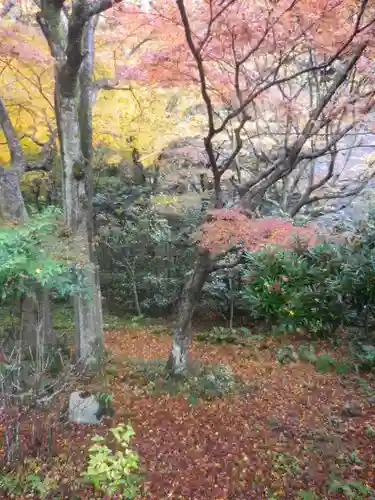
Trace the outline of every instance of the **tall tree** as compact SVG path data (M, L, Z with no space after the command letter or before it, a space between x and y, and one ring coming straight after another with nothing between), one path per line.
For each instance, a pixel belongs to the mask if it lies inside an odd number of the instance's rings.
M172 344L167 364L167 368L173 376L184 373L187 369L188 355L191 340L191 320L199 300L202 289L209 276L216 271L235 267L240 263L244 251L256 251L266 245L271 245L283 248L293 248L296 236L305 244L311 247L317 243L318 239L313 226L296 227L292 224L279 219L251 219L239 209L217 209L208 212L205 221L194 236L197 246L197 257L193 270L189 273L182 292L175 326L173 330Z
M90 265L87 277L92 298L75 297L75 307L77 338L77 355L86 362L97 361L103 345L103 331L99 282L96 267L93 260L92 231L91 158L92 141L91 136L91 104L90 89L94 44L95 17L119 2L108 0L78 0L73 2L71 13L66 9L64 0L42 0L37 19L49 46L51 54L55 61L55 111L60 143L63 185L63 203L66 223L82 246L82 253Z
M199 89L205 108L207 125L204 141L208 164L213 174L216 208L224 205L221 179L227 170L231 170L252 153L258 168L251 168L242 176L241 183L232 182L242 199L243 206L254 209L260 204L266 192L298 168L305 168L307 163L318 158L337 155L341 140L359 124L368 121L368 113L374 102L375 89L371 61L374 50L374 35L375 20L373 0L363 0L354 4L349 0L310 2L306 0L284 0L277 2L251 2L247 0L234 0L198 2L186 0L153 5L153 25L159 25L159 47L152 57L145 57L141 68L144 78L167 85L191 85ZM299 206L314 202L317 188L322 186L321 177L318 183L313 181ZM229 132L232 139L224 151L218 151L219 145ZM328 168L325 183L337 172Z
M153 24L160 22L160 41L157 53L143 61L141 70L152 80L165 84L198 86L205 108L207 124L204 145L214 181L214 206L220 210L225 203L221 180L224 173L233 168L242 151L252 151L260 166L239 182L232 180L240 196L242 208L255 211L268 191L306 162L329 154L335 158L339 141L359 123L365 120L374 103L375 89L371 68L367 65L373 51L375 19L374 0L362 0L355 4L349 0L332 1L282 0L278 2L252 2L248 0L208 0L204 2L177 0L153 5ZM185 370L189 342L189 324L206 277L218 267L232 264L218 262L218 255L198 245L198 257L193 271L186 281L177 316L168 366L174 374ZM322 179L312 181L292 212L314 201L314 192L332 177L332 167ZM236 226L243 226L243 237L255 230L244 215L233 214L230 227L224 236L229 241ZM225 153L217 154L217 145L230 130L231 145ZM276 135L280 136L278 147L265 149L262 144ZM219 235L223 233L223 216L215 228ZM312 91L310 105L308 100L311 81L319 82ZM313 141L322 134L323 141Z

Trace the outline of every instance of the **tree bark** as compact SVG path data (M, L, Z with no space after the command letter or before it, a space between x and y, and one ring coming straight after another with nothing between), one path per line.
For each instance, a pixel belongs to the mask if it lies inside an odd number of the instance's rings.
M86 55L80 69L79 90L79 109L80 135L82 152L85 162L85 181L87 197L87 232L89 257L94 267L94 277L95 281L93 293L93 306L95 317L95 338L100 340L103 336L103 325L102 298L100 286L100 273L94 246L93 205L93 166L92 162L93 144L93 134L92 111L94 103L93 75L94 69L95 47L95 32L99 18L99 16L94 16L87 22L83 39L83 49Z
M74 296L74 304L76 320L77 348L77 357L85 363L96 364L95 358L100 359L103 342L103 333L101 321L101 307L99 291L96 280L96 270L91 258L88 227L89 201L85 183L86 167L81 147L80 135L79 112L77 102L77 94L72 97L62 95L58 84L57 93L58 113L62 168L63 172L63 199L65 219L81 249L81 256L86 260L87 268L87 287L90 294L89 299L81 295Z
M203 286L212 270L212 261L209 252L205 252L201 251L196 261L195 266L184 286L178 309L176 324L173 330L172 340L172 344L167 365L167 369L169 373L174 376L180 375L185 373L187 369L187 358L191 340L190 328L192 318L199 300Z
M33 295L27 296L21 300L22 325L21 334L22 347L26 355L32 354L34 360L39 357L44 359L44 354L54 348L56 341L56 337L52 323L52 317L48 290L44 289L39 285L33 286Z

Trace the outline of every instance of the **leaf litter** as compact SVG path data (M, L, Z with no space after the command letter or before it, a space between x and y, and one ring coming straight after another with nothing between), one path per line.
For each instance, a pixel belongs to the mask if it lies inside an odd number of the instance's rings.
M370 404L368 396L352 384L343 384L341 378L333 373L318 373L313 365L299 361L281 366L271 354L271 349L263 349L253 357L245 348L231 345L209 345L197 342L192 345L191 356L196 362L227 365L237 375L257 389L247 393L237 393L207 401L199 400L192 405L186 395L148 394L136 390L127 380L126 362L130 359L166 360L170 345L170 336L165 334L154 335L152 328L131 326L124 330L106 333L106 345L115 369L108 381L107 391L112 394L116 415L97 426L68 425L58 431L59 456L45 461L42 469L58 477L58 498L73 498L74 481L84 469L91 436L95 433L105 434L107 428L121 422L131 421L136 433L134 445L140 455L145 474L145 488L142 498L153 499L180 499L209 500L230 499L237 500L277 498L299 498L299 491L308 491L320 498L344 498L337 493L326 495L332 478L361 482L369 488L375 488L375 439L365 433L366 426L375 427L375 407ZM342 409L348 401L358 401L361 406L361 414L351 419L342 415ZM77 484L74 494L82 498L93 498L92 490ZM356 457L360 457L355 464L351 458L354 452Z

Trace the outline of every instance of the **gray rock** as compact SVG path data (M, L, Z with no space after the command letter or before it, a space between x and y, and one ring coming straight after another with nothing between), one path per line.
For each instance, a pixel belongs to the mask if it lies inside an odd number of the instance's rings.
M99 403L94 395L88 393L82 392L73 392L70 396L69 401L69 405L68 416L70 422L81 424L98 424L100 421L97 416L99 412Z
M356 401L349 401L344 404L344 405L342 409L342 415L346 417L357 417L362 415L362 409L360 404Z

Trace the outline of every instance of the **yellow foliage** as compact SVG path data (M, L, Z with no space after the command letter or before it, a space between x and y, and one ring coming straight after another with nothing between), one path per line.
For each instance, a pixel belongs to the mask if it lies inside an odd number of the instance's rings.
M167 195L153 195L152 200L153 204L161 206L174 206L179 200L177 196Z
M14 59L8 60L0 59L0 81L1 95L6 105L12 123L20 137L25 154L33 156L41 149L32 138L41 143L47 142L50 133L49 126L54 130L53 87L53 75L52 68L41 64L21 62ZM6 164L9 160L9 152L4 137L1 131L0 136L0 162Z
M157 157L166 146L176 139L197 133L202 130L203 124L201 117L185 117L188 111L196 101L195 97L187 92L185 94L179 91L178 102L175 107L169 111L170 103L175 97L176 90L163 90L152 87L143 88L139 86L132 85L131 89L104 91L99 95L94 111L95 144L104 146L116 152L120 157L127 156L133 145L140 151L142 164L147 167L154 164ZM132 145L126 140L132 137L134 138Z
M134 145L141 154L141 160L145 166L152 165L162 150L171 142L178 138L199 133L204 125L201 116L189 116L188 110L197 103L197 98L192 92L173 89L161 89L151 86L144 87L126 82L120 82L116 90L100 90L93 112L94 146L110 149L112 153L104 156L104 160L117 161L128 156ZM45 54L45 57L27 59L21 52L15 57L0 52L0 94L6 105L13 124L21 140L26 155L34 156L40 149L37 143L47 143L51 131L56 129L53 105L53 90L54 84L53 61L48 58L48 49L42 36L33 30L21 32L23 47L29 44L32 52ZM112 78L115 70L112 60L100 54L100 44L105 43L99 39L99 51L95 68L95 78ZM9 162L9 153L4 136L0 131L0 165ZM104 49L110 53L111 49L108 43ZM134 137L132 144L127 140Z

